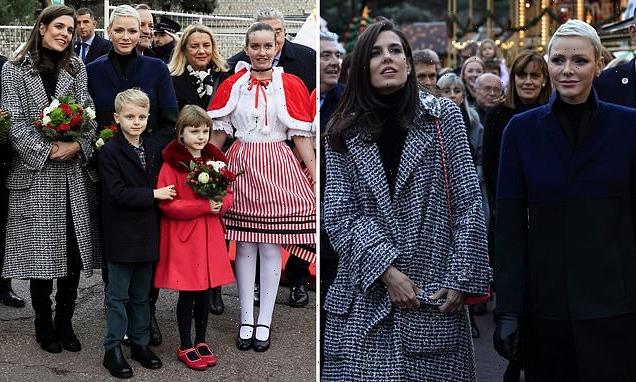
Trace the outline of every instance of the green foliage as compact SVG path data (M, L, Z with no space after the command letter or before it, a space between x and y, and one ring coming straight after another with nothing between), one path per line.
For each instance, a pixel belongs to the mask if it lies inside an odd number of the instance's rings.
M22 0L18 1L12 0L0 0L0 25L11 25L23 23L24 24L32 24L35 20L35 13L37 9L41 8L41 4L39 0Z

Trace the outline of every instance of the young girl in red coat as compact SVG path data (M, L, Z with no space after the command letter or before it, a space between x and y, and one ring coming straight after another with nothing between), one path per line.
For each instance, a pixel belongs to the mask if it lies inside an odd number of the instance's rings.
M163 214L161 221L160 256L154 281L155 287L178 290L177 317L181 343L177 351L178 359L186 364L189 368L200 369L215 365L217 360L205 339L208 314L209 294L207 289L232 283L234 279L227 251L221 215L232 205L232 192L229 188L221 203L197 195L193 189L186 184L189 162L226 161L225 155L214 146L208 143L212 122L204 110L197 106L189 105L183 108L176 122L176 139L170 142L163 151L164 162L159 173L158 186L174 184L177 194L174 200L159 204ZM195 340L193 345L191 335L193 312L195 324Z

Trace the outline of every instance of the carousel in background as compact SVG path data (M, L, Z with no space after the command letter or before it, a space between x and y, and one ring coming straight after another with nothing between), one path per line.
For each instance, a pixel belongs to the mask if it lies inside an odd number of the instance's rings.
M500 20L502 16L495 11L494 0L467 0L466 20L463 25L458 18L457 0L448 0L448 11L449 61L455 62L453 53L461 50L467 45L485 38L490 38L496 41L506 57L514 57L520 50L531 49L543 53L552 34L560 25L570 19L578 19L583 20L597 28L605 46L618 56L632 50L627 30L634 12L636 0L512 0L509 4L508 22L503 24ZM478 7L481 17L479 21L473 25L474 7ZM482 10L485 1L486 8L485 15Z

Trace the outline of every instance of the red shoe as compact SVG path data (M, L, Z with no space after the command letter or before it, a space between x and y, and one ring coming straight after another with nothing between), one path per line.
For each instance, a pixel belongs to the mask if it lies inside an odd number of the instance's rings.
M217 363L217 358L213 352L212 351L208 344L204 343L199 343L194 346L199 356L206 362L208 366L215 366Z
M207 365L206 361L201 358L198 353L196 349L193 347L188 349L182 350L179 347L176 351L178 360L182 362L189 368L196 370L203 370L207 369Z

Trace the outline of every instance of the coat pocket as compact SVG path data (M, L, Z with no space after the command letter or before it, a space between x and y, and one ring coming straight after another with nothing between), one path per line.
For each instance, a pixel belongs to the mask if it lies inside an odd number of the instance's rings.
M459 313L447 314L440 313L438 306L430 306L424 305L417 309L400 311L400 331L402 343L407 353L438 353L450 351L459 347L462 333L462 328L465 324L465 314L463 310Z
M196 226L197 222L196 220L191 220L179 225L180 226L177 232L178 238L183 242L187 242L191 236Z
M7 189L12 190L21 190L30 188L33 180L34 172L32 171L11 171L7 178L6 185Z
M349 313L343 314L326 313L326 319L324 331L324 358L333 360L340 359L344 359L347 352L346 349L351 349L353 344L347 342L347 324L349 317Z

